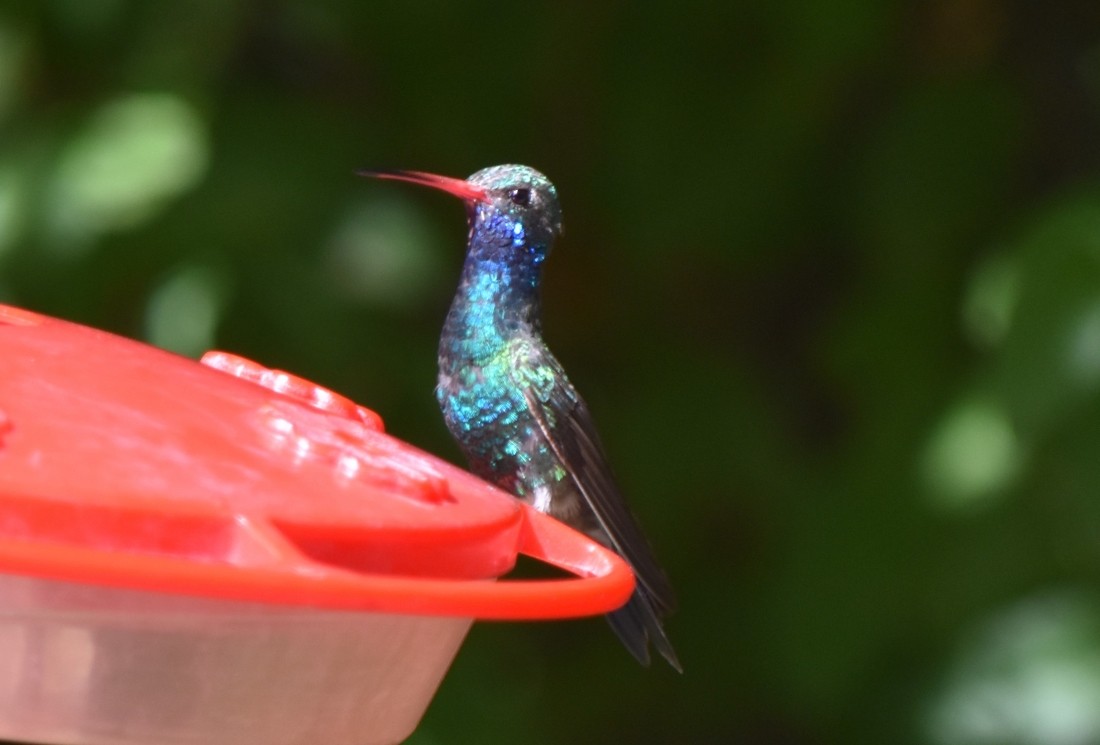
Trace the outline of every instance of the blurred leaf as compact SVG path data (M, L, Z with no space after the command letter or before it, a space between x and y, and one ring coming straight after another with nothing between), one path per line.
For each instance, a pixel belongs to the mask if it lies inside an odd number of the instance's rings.
M78 246L101 232L131 228L153 217L168 200L194 187L206 171L209 147L202 122L195 110L178 97L164 94L137 94L108 103L98 110L87 125L67 146L58 165L49 206L48 229L61 247Z

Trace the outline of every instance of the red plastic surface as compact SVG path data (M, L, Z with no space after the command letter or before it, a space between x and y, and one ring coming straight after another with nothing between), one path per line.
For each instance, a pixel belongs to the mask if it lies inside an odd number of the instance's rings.
M73 581L206 596L325 607L491 618L550 618L604 613L623 604L634 588L630 569L613 553L468 474L385 434L379 415L306 380L222 352L208 353L202 364L96 330L0 305L0 571ZM570 571L581 579L533 581L494 581L513 566L519 551Z

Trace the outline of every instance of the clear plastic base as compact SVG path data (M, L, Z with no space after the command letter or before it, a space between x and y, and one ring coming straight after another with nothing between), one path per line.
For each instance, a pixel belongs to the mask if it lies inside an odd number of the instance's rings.
M225 745L379 745L402 742L417 725L473 621L466 619L329 611L142 592L0 575L0 739L69 745L165 745L170 744Z

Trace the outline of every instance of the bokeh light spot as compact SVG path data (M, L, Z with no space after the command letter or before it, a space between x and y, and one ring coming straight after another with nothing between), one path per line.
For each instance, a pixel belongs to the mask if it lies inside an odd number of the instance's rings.
M960 655L927 718L926 727L933 741L939 745L1087 745L1100 742L1100 615L1088 596L1070 593L1031 600L993 619Z
M190 265L179 269L153 291L146 310L145 325L146 339L152 344L187 356L196 357L215 346L215 334L228 294L228 282L224 274L208 266Z
M990 401L971 397L960 402L950 409L932 435L924 455L924 477L934 502L946 509L968 508L998 495L1013 481L1019 470L1023 453L1014 429L1004 408Z
M1088 307L1079 316L1071 327L1067 357L1067 366L1070 379L1090 388L1100 382L1100 302Z
M372 198L370 202L355 206L339 224L326 252L325 268L334 288L346 297L355 301L389 307L411 307L420 303L426 295L432 294L443 278L439 251L432 248L440 243L425 214L405 201L392 198ZM455 246L456 253L462 252L462 244Z
M997 346L1008 334L1020 293L1020 276L1018 264L1002 255L982 262L971 281L963 309L964 326L972 341L983 347Z

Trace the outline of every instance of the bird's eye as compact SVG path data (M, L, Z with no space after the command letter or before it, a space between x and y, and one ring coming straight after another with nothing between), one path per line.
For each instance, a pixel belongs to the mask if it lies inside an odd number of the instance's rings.
M514 204L521 207L526 207L530 205L531 191L529 188L518 188L510 191L508 195L510 201Z

